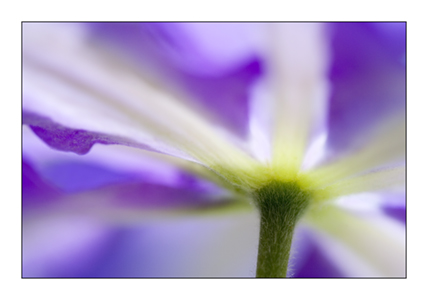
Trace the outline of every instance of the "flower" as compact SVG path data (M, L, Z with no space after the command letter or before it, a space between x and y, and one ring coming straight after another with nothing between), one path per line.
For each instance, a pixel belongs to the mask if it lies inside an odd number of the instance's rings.
M24 276L129 276L215 276L219 273L191 273L202 252L213 257L225 256L225 269L245 263L246 276L254 275L255 258L253 249L225 254L218 245L194 243L181 236L175 245L188 245L193 251L180 254L181 248L173 252L180 257L151 268L154 250L144 237L142 230L167 232L185 232L211 239L217 236L205 234L221 223L233 237L232 228L238 226L227 218L214 225L205 223L206 229L192 218L183 218L183 231L167 225L168 214L211 214L230 211L234 220L241 220L238 236L254 233L257 200L261 190L273 183L296 183L299 189L310 195L310 204L299 223L294 241L294 276L300 276L401 277L405 275L404 222L389 217L385 207L404 207L404 108L405 60L404 51L405 23L350 23L328 24L304 23L265 24L107 23L23 23L23 36L24 210ZM101 248L112 248L111 235L110 224L127 224L128 231L109 253ZM323 270L310 270L307 266L320 253L325 257ZM161 272L179 261L186 261L183 273ZM154 229L150 220L156 217L166 221ZM241 246L231 238L229 250ZM244 236L245 244L258 243ZM134 249L148 249L142 256ZM78 266L92 264L85 272ZM98 253L104 253L106 260L97 259ZM245 217L235 217L236 212L244 212ZM195 255L198 245L204 250ZM111 261L101 267L99 261Z

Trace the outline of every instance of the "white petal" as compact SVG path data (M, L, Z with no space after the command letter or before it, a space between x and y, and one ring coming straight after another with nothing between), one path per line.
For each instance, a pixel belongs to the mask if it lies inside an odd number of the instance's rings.
M325 253L350 277L371 277L375 276L388 277L405 277L405 228L399 223L381 214L364 218L358 217L338 208L331 206L325 206L323 208L309 212L305 218L313 227L316 231L320 232L319 238L324 241L321 242L325 249Z
M381 213L382 205L385 201L382 196L378 193L362 193L346 196L340 197L334 201L334 204L340 207L353 213L361 214L366 216Z
M380 169L400 164L404 161L405 145L405 126L403 116L394 115L380 123L377 128L373 128L371 133L367 133L365 137L360 137L358 142L360 145L351 152L344 156L308 172L302 176L307 176L311 183L312 187L325 187L351 176L361 175L375 169ZM372 175L375 180L376 175L373 172L367 179ZM360 177L362 184L365 177ZM364 139L364 144L361 143Z
M323 25L318 23L288 23L286 24L269 24L268 28L270 36L270 48L272 52L268 57L272 59L267 61L267 70L271 75L271 87L274 91L275 103L275 116L273 152L273 167L286 176L295 176L300 168L311 135L317 134L312 129L324 127L320 125L325 123L326 100L328 92L327 69L328 65L327 42L323 29Z
M252 87L251 94L249 112L249 141L252 152L259 160L267 164L271 162L272 156L272 134L271 130L273 123L272 117L274 110L273 106L274 102L272 96L268 91L268 87L266 86L266 82L260 81Z
M225 132L221 133L188 106L177 100L177 96L173 96L151 82L135 67L92 44L78 24L24 24L24 72L23 76L24 108L33 112L50 117L56 122L68 127L88 130L125 137L140 143L148 145L161 152L207 165L245 164L247 158L243 152L226 141Z
M397 191L404 190L405 182L405 166L398 166L400 167L385 168L353 177L338 181L335 183L319 190L319 198L316 200L326 200L335 198L346 195L368 192L384 190Z

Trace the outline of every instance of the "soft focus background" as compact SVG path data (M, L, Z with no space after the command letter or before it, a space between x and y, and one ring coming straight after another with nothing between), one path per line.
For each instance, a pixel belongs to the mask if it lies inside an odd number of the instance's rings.
M221 213L212 208L227 206L231 201L231 194L213 184L143 151L121 145L112 145L108 142L95 144L86 155L54 150L65 140L51 138L45 126L23 125L22 170L22 277L253 277L255 273L258 233L258 220L256 212L249 207ZM171 89L189 96L193 105L209 113L204 116L242 140L248 135L252 87L265 74L263 59L256 46L259 38L252 29L257 24L223 23L150 23L146 24L124 23L90 23L74 25L84 28L92 43L122 57L148 73L153 79L162 81ZM331 66L329 74L331 93L327 109L328 147L333 154L352 148L352 137L368 130L385 116L405 110L405 23L340 23L326 24L331 52ZM347 276L342 269L331 261L311 231L302 226L296 233L291 261L293 277L338 277ZM381 209L387 217L405 224L405 199L402 193L382 194ZM23 115L24 123L32 117L25 105L25 97L31 97L31 91L26 92L24 83ZM23 34L24 50L31 53L32 48L26 48L25 28Z

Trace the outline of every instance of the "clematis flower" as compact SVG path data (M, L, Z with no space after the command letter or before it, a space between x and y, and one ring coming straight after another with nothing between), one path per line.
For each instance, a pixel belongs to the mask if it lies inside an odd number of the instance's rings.
M405 23L257 23L23 23L23 277L234 277L285 277L405 277L405 121Z

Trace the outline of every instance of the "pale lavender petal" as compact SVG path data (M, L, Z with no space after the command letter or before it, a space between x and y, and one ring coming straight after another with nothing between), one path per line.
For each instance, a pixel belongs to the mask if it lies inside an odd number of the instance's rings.
M248 105L249 89L251 85L261 74L261 61L249 52L244 58L234 56L234 61L227 57L227 64L212 57L213 53L208 53L202 48L193 28L199 24L161 23L90 23L88 27L94 30L94 39L107 41L107 45L116 50L119 49L122 53L141 65L141 68L150 70L151 74L160 77L174 88L182 89L196 100L196 104L204 108L224 126L242 136L247 135L248 125ZM227 52L230 39L243 39L237 33L229 30L224 30L222 34L211 34L214 29L200 24L207 35L216 40L216 44L226 50L222 52Z
M143 223L132 226L111 226L102 223L92 222L82 217L50 219L46 219L25 228L24 243L24 277L238 277L252 277L252 263L256 257L255 247L252 252L247 250L256 242L256 235L253 229L243 233L241 229L254 223L255 218L242 217L234 216L208 219L192 218L173 220L166 222Z
M335 23L330 25L332 44L332 66L330 72L330 77L332 84L332 91L329 116L329 134L328 141L331 147L339 149L350 146L352 139L356 133L367 131L382 118L392 113L399 113L404 114L405 108L405 80L406 76L405 59L405 45L406 41L405 30L406 23Z
M90 263L98 253L98 251L103 245L108 230L102 228L93 220L77 216L58 215L51 209L64 199L65 194L51 183L40 176L27 160L23 159L22 178L22 251L22 276L26 278L31 277L59 277L77 272L85 265ZM76 261L81 262L76 265Z
M39 277L73 277L78 276L84 270L91 267L108 244L111 234L109 228L92 219L90 219L80 216L64 216L47 213L41 216L29 217L23 220L22 264L22 275L24 278Z
M203 219L184 219L160 223L147 224L140 226L117 228L113 239L96 261L97 265L87 269L78 276L82 277L193 277L252 277L252 262L256 255L255 251L247 251L255 241L256 237L240 231L243 221L239 216L233 216L229 218Z

